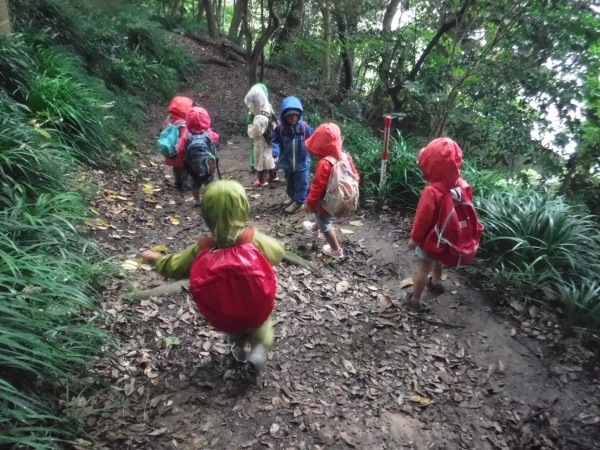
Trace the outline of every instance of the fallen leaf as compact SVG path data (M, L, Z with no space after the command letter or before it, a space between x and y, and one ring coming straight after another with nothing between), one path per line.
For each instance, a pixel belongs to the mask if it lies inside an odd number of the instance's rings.
M152 195L154 191L152 185L144 185L142 189L143 192L148 195Z
M349 224L356 227L360 227L364 225L360 220L356 220L358 221L350 221Z
M176 217L170 217L169 219L172 224L175 225L179 225L181 220Z
M404 288L405 287L411 286L415 283L414 282L412 278L406 278L400 282L400 289Z
M381 308L385 310L393 306L394 305L390 297L386 295L380 294L378 297L378 303Z
M350 373L355 374L356 374L356 370L353 365L349 360L343 359L342 361L345 369Z
M152 247L151 250L157 252L165 252L167 251L167 247L164 245L159 245Z
M132 260L127 260L122 263L121 266L125 271L134 271L138 269L139 265L136 261Z
M163 427L163 428L153 430L153 431L146 434L149 436L158 436L164 434L168 429L167 427Z
M348 290L350 286L348 282L344 280L342 281L341 281L336 284L336 292L338 293L342 293Z
M135 388L135 378L132 378L130 382L131 383L126 384L124 388L124 391L127 396L129 396L134 392Z
M171 336L173 337L169 337L165 338L165 343L166 347L169 347L181 344L181 339L175 336Z
M416 395L412 396L411 396L409 400L412 402L417 403L423 406L425 406L429 405L432 401L431 399L424 397Z
M271 426L269 431L271 435L275 435L280 429L280 425L276 423L273 423Z
M344 234L354 234L354 231L352 230L340 228L341 233Z

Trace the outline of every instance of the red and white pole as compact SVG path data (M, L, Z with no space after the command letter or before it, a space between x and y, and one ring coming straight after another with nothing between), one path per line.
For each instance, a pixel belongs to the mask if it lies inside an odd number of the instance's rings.
M389 154L388 148L389 146L390 133L391 127L392 117L386 114L385 118L384 127L383 148L381 162L380 182L379 187L381 196L383 192L383 187L385 182L386 174L387 162Z

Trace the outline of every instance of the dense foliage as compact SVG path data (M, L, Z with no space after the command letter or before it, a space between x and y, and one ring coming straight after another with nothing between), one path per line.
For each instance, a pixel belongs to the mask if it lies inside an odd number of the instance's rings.
M79 2L43 1L12 1L14 14L12 24L13 34L0 39L0 230L0 446L19 444L35 448L56 448L60 442L82 434L77 422L68 416L69 404L87 385L82 376L91 368L92 358L114 340L102 327L104 320L94 301L105 278L116 271L95 245L80 234L78 226L88 214L85 199L79 192L89 192L94 187L77 185L83 163L99 166L115 163L127 164L131 153L127 148L136 135L144 101L171 93L192 66L180 48L164 39L160 27L139 14L129 12L107 15Z

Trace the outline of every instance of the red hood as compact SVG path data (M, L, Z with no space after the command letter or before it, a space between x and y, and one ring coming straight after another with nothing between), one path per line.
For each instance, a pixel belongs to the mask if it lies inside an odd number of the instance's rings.
M193 133L199 134L210 128L211 124L211 119L208 113L204 108L198 107L193 107L189 112L186 117L186 125L188 130Z
M329 122L319 125L314 132L305 142L305 146L309 152L311 154L321 159L328 156L332 156L337 159L342 159L342 139L340 127L334 123Z
M418 162L423 172L425 179L431 183L440 183L450 188L455 185L457 180L460 176L460 169L462 165L462 151L458 144L451 139L443 137L433 140L424 148L418 153Z
M168 108L169 113L173 116L178 118L185 119L193 104L193 99L183 96L175 96L172 100Z

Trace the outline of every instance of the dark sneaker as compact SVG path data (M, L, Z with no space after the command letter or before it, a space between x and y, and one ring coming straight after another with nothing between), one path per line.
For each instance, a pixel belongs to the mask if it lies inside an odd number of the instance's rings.
M421 308L421 303L420 299L416 299L414 298L412 293L407 291L403 291L400 295L399 299L401 303L402 304L411 309L418 310Z
M437 296L443 294L446 290L440 281L440 283L433 283L431 278L429 278L427 283L427 287L429 291L430 292L435 296Z
M290 214L292 214L296 212L301 209L304 205L303 203L293 202L293 203L288 206L288 207L284 209L285 213Z
M286 198L286 199L282 201L281 205L282 207L286 207L292 204L295 201L291 198Z
M256 372L258 373L262 372L266 365L268 352L264 346L260 344L254 346L250 352L247 359L254 367Z

